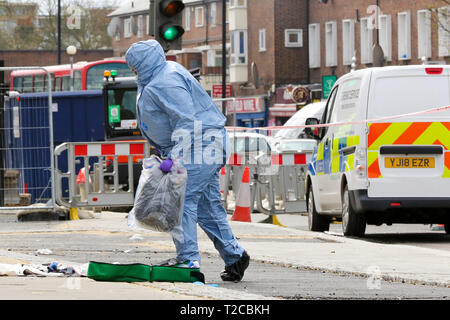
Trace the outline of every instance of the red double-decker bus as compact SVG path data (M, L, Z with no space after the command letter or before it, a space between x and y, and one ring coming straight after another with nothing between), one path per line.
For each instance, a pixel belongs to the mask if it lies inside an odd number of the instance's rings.
M73 64L73 84L74 90L97 90L102 89L103 85L104 75L104 70L116 70L118 77L134 76L135 75L128 66L125 60L117 59L105 59L105 60L90 62L80 62ZM48 81L46 74L43 70L16 70L11 73L10 78L10 90L22 93L43 92L48 91ZM70 91L70 82L71 64L44 67L50 72L52 87L52 91Z

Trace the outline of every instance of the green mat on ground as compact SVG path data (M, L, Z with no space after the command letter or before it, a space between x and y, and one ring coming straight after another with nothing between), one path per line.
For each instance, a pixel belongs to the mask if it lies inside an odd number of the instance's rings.
M87 277L99 281L122 282L150 282L154 281L165 282L195 282L199 281L205 283L204 274L200 272L200 269L185 268L170 266L154 266L136 263L132 264L114 264L90 261L89 264Z

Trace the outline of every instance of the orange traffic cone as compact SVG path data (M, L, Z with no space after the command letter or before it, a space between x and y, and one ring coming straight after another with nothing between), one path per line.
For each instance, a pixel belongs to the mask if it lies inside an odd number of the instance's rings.
M225 167L222 167L219 179L219 183L220 189L221 194L224 194L225 190L226 180L226 172Z
M250 187L249 168L245 167L238 193L236 199L236 204L234 213L231 219L232 221L251 222L251 217L250 206L251 202L250 197Z

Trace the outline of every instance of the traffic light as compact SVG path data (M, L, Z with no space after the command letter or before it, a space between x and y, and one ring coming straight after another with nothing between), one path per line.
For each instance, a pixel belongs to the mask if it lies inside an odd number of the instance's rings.
M182 35L184 34L184 30L182 26L182 12L185 6L181 0L151 0L150 15L153 19L153 28L151 27L149 31L161 45L165 52L172 50L181 50L182 46Z

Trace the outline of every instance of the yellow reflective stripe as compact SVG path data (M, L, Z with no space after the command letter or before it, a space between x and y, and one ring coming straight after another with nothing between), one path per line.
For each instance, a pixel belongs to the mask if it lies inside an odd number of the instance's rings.
M348 171L353 171L355 168L355 154L352 154L347 157L347 159L345 169L346 173Z
M407 122L405 123L394 123L387 128L372 144L369 148L368 150L372 150L373 151L377 150L383 145L390 145L394 143L400 136L412 123L413 122Z
M448 151L450 148L450 132L442 123L438 122L433 122L414 142L413 144L422 145L429 145L434 144L437 140L444 145L444 146Z
M317 160L323 160L324 152L324 145L323 143L319 143L318 147L317 156Z
M444 172L442 176L442 178L450 178L450 169L448 169L448 168L444 166Z
M357 136L351 136L347 137L347 147L349 147L359 145L359 138L361 137Z
M339 144L339 138L334 138L332 143L331 162L331 172L334 173L338 173L339 171L340 163Z

